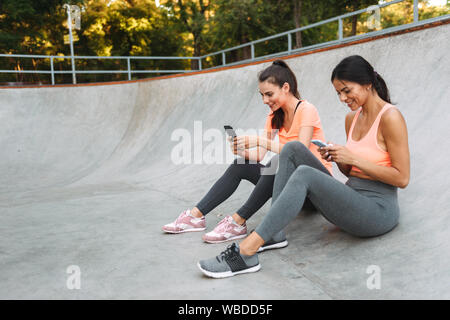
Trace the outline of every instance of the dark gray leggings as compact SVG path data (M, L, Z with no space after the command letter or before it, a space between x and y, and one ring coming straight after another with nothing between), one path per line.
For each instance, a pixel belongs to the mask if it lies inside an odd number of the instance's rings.
M212 187L208 192L196 206L205 216L208 213L221 203L230 197L238 187L242 179L247 180L254 184L255 188L246 202L237 212L241 217L247 220L265 204L272 196L276 170L278 166L278 161L279 155L275 155L266 166L259 163L252 163L248 160L241 159L236 159L228 168L222 176ZM307 155L303 158L304 163L321 171L328 175L328 171L318 159L308 150ZM305 203L305 208L311 209L315 208L308 199ZM270 168L275 170L266 171L263 175L262 170L267 170Z
M298 142L289 142L283 147L279 160L279 168L275 179L272 200L272 205L269 211L255 231L263 238L265 242L284 229L300 212L307 196L312 203L326 219L346 232L359 237L369 237L381 235L393 229L398 224L399 212L396 187L376 181L352 177L344 184L327 174L304 164L305 158L309 157L310 152L304 145Z
M261 170L275 162L278 165L278 155L277 155L265 166L260 163L251 163L248 159L243 163L244 159L236 159L228 168L225 172L196 206L201 211L203 215L207 214L220 204L231 196L238 187L242 179L249 181L256 186L246 202L237 212L241 217L247 220L271 198L275 175L261 175Z

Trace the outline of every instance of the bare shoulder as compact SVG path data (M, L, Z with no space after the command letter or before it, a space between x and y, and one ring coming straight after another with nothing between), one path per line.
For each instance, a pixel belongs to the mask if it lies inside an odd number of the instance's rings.
M358 111L351 111L349 112L348 112L345 118L345 126L347 134L348 135L351 124L357 112Z
M380 126L383 136L387 136L399 138L407 134L406 122L400 110L396 108L391 108L385 112L382 116L380 120Z
M383 114L381 118L380 123L381 124L383 128L390 129L388 128L393 128L399 125L406 125L405 120L400 110L396 107L386 110Z

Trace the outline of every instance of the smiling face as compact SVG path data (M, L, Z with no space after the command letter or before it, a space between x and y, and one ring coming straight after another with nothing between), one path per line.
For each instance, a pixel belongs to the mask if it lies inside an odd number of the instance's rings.
M289 84L285 83L281 88L277 85L273 84L268 81L264 81L259 83L259 90L261 95L263 99L263 103L269 106L272 112L274 112L286 104L287 98L292 95L289 91Z
M357 109L361 106L365 104L370 95L373 95L370 84L365 85L361 85L357 83L338 79L334 79L333 84L338 94L340 101L347 104L348 107L353 111Z

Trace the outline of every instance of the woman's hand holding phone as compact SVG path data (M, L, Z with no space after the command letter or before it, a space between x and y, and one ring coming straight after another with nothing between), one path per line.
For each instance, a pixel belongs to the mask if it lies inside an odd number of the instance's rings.
M329 151L334 145L330 142L329 142L324 146L319 146L318 150L321 155L322 159L326 160L327 162L331 162L334 160L329 152ZM314 143L317 145L319 144ZM322 144L324 144L323 141Z
M228 136L230 137L227 137L228 142L229 141L232 153L235 155L242 155L239 152L239 150L237 148L235 137L234 137Z
M249 149L253 148L258 146L258 142L259 138L258 136L239 136L235 138L237 148L242 150Z
M349 151L345 146L339 145L334 145L328 142L328 146L319 148L319 151L323 159L324 159L329 162L334 162L338 164L345 165L353 165L355 158L354 154Z

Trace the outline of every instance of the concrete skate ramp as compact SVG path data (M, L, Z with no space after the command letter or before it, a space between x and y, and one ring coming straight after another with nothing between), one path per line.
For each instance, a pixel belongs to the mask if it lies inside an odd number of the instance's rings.
M330 81L331 70L343 58L354 53L364 56L387 81L392 97L407 120L411 153L411 181L407 188L399 191L401 214L400 223L393 231L380 237L368 239L355 238L339 230L316 212L302 212L287 228L289 247L260 255L261 272L222 280L205 278L196 267L197 260L215 256L227 246L202 243L201 233L177 235L162 234L160 226L173 220L182 210L195 205L227 167L231 157L222 135L214 141L215 134L222 132L224 123L243 129L262 129L268 111L257 90L257 73L271 63L266 62L212 72L154 80L113 84L35 88L8 88L0 90L0 299L41 298L52 299L371 299L450 298L450 231L450 184L448 162L450 158L449 120L450 25L444 24L292 57L286 60L298 77L301 95L318 107L328 141L345 144L344 118L349 109L340 104ZM207 227L210 231L224 215L233 213L242 205L252 190L252 185L244 180L233 196L207 216ZM175 164L172 152L183 142L191 142L191 163ZM269 209L269 201L248 223L249 229L255 228ZM69 290L73 284L73 264L80 270L80 289ZM199 158L216 146L219 161ZM371 266L378 266L380 272L380 289L368 289L377 284ZM193 140L183 140L188 132ZM339 180L345 179L334 168ZM220 158L220 146L225 154Z

